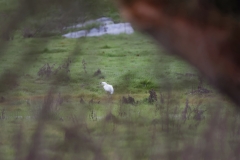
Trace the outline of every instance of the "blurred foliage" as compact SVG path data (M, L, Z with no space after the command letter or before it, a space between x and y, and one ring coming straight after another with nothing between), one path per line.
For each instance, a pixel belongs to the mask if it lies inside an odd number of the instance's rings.
M36 36L40 34L44 36L53 35L51 32L55 33L62 33L65 27L73 25L79 23L84 22L88 20L105 16L112 17L116 20L120 19L115 5L114 5L108 0L103 1L95 0L88 1L84 0L52 0L48 1L42 0L36 0L32 1L28 0L10 1L3 0L0 2L4 9L0 10L0 21L2 25L0 27L3 39L10 39L13 32L20 29L24 37L29 37Z

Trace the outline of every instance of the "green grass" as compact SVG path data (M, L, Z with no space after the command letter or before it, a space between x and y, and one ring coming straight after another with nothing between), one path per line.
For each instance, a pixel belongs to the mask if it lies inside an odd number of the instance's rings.
M174 74L181 73L185 69L190 70L189 73L194 71L187 65L178 66L179 62L175 59L164 54L164 53L156 53L156 47L150 44L150 40L146 40L142 37L136 34L131 36L122 35L116 36L108 36L84 39L77 40L58 38L52 38L49 43L42 47L37 47L38 51L32 51L37 53L28 55L27 60L33 63L26 67L26 70L22 71L20 80L22 83L16 88L28 88L30 93L28 94L30 95L34 92L40 92L41 89L34 88L38 86L35 81L41 81L45 84L49 83L51 78L47 80L43 78L39 80L37 73L42 66L47 63L51 65L55 64L55 68L62 64L62 62L68 58L70 53L73 52L75 45L78 45L80 49L76 51L70 67L70 85L74 88L73 93L79 92L82 81L86 81L89 90L97 91L98 93L102 93L102 91L99 87L98 83L103 80L100 79L92 78L92 76L97 69L101 69L106 81L112 84L116 87L116 93L118 93L118 87L120 89L123 83L127 80L129 86L125 88L127 92L132 93L145 92L152 88L156 89L160 85L156 69L153 64L157 63L158 54L164 55L164 61L170 64L164 63L164 68L158 68L157 70L163 70L161 74L172 74L159 80L164 82L164 78L168 78L176 82ZM16 66L17 67L23 65L20 63L29 64L27 61L21 62L21 59L27 50L25 45L28 43L29 47L34 47L44 41L44 39L24 40L15 40L11 43L7 52L2 58L2 62L9 62L2 64L1 73L3 73L7 70L11 70L12 66ZM84 72L82 61L85 60L87 73ZM13 94L14 90L10 92ZM140 42L143 45L139 45ZM88 79L92 79L89 82ZM27 77L23 75L28 75ZM65 86L60 86L61 88ZM43 87L43 92L45 91Z
M6 159L12 159L16 157L27 157L34 145L38 145L38 155L60 159L75 159L79 157L86 159L91 159L96 155L105 157L105 159L148 159L155 157L166 159L170 156L176 159L189 152L185 151L189 145L198 153L206 151L207 141L211 135L206 128L226 136L221 140L226 144L224 156L232 155L228 141L239 142L233 125L229 127L228 123L238 125L239 121L236 114L232 110L231 105L225 96L220 96L206 81L203 86L213 92L206 94L190 94L191 91L197 89L199 81L196 70L175 56L170 56L163 50L157 48L150 39L136 33L132 35L105 36L79 39L67 39L57 36L49 38L36 38L24 39L19 37L8 43L7 50L1 56L1 63L0 74L9 76L0 87L0 95L6 99L0 105L1 126L0 137L0 155ZM66 63L70 59L69 73L60 73L55 76L43 77L38 76L38 70L47 63L51 66L55 64L54 69ZM42 115L40 113L50 87L53 87L53 95L49 110ZM111 97L107 96L100 84L102 80L114 85L115 92ZM149 89L157 91L158 101L152 104L148 103ZM208 110L204 113L205 119L198 121L194 119L194 109ZM186 104L186 98L192 110L187 112L191 116L185 121L181 118ZM120 102L123 96L131 96L135 98L136 104L124 104ZM216 136L211 144L219 147L219 137ZM93 76L98 69L102 71L102 76ZM38 119L39 115L46 116L44 120ZM79 103L81 96L86 104ZM222 116L211 120L216 114ZM86 63L84 71L83 59ZM17 77L17 81L9 80ZM63 100L60 105L59 96ZM17 144L21 145L21 149L17 148ZM218 156L213 151L212 156ZM225 128L221 128L220 121ZM94 104L90 103L93 98ZM221 147L215 150L220 151ZM17 139L17 135L22 137ZM202 137L203 141L199 141Z

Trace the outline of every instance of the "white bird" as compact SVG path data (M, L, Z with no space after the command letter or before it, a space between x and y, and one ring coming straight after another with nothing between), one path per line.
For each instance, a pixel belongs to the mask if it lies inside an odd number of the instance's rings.
M114 90L112 85L108 84L105 82L101 82L101 84L106 92L110 92L108 93L113 94Z

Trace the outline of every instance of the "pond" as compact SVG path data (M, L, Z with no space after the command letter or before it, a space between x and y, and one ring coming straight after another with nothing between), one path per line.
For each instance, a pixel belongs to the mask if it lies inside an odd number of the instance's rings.
M127 34L132 34L134 31L130 23L115 23L111 20L112 19L107 17L103 17L95 20L91 20L84 23L80 23L73 26L67 27L65 28L68 29L75 29L79 28L79 29L95 24L99 24L99 27L90 29L91 30L83 30L71 32L63 35L63 37L69 38L73 38L88 37L101 36L107 34L116 35L124 33Z

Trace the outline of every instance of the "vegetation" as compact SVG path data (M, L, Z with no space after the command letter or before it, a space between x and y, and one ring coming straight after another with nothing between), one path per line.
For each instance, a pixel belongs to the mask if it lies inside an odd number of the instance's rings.
M30 160L47 159L171 159L200 159L239 159L239 117L233 106L226 97L221 95L199 76L195 69L176 57L167 54L164 50L156 48L155 44L148 38L137 33L130 35L106 36L77 39L64 39L58 32L49 37L39 36L27 37L22 35L21 29L15 31L13 40L5 41L4 46L1 50L0 85L0 159L26 159ZM108 96L99 83L103 81L109 82L114 88L114 95ZM106 14L116 14L110 6Z

